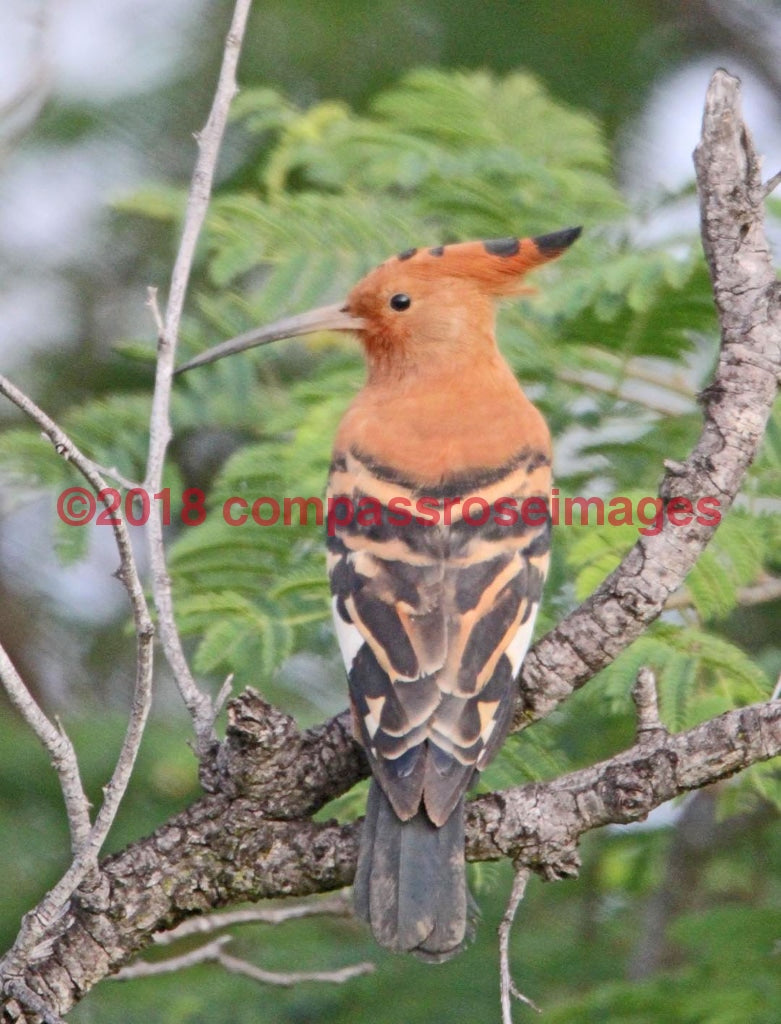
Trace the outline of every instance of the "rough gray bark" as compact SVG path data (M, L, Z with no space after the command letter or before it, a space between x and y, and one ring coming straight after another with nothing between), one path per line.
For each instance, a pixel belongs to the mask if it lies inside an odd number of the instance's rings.
M34 1011L46 1006L53 1022L99 981L151 942L153 934L190 916L238 901L321 892L350 884L357 848L357 826L311 822L310 815L367 773L365 761L351 739L347 715L300 734L293 722L250 690L230 705L230 723L225 743L213 745L201 766L206 795L146 838L104 861L19 973L5 979L0 1014L2 1023L36 1020ZM700 440L686 462L669 469L660 489L662 497L718 495L726 512L757 450L775 393L781 335L779 292L762 227L763 188L752 143L740 118L737 81L718 71L709 89L697 166L703 214L703 237L722 326L722 351L714 380L704 396L705 422ZM552 879L577 872L577 840L586 831L610 823L636 820L676 794L706 785L781 752L781 700L732 711L675 737L646 722L634 747L607 761L548 782L486 795L468 804L467 855L476 860L510 857ZM670 593L680 584L713 532L696 525L643 538L599 590L530 652L523 674L517 726L543 716L616 656L658 615Z

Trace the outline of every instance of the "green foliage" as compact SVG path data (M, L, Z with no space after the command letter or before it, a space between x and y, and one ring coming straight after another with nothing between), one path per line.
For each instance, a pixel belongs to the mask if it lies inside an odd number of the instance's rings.
M662 716L669 728L674 731L685 729L728 709L768 698L771 688L769 680L748 654L716 634L697 628L690 628L659 621L601 674L595 685L612 701L627 708L629 703L628 691L640 668L646 664L655 670L660 693Z
M608 1020L617 1024L645 1024L657 1020L672 1020L685 1024L774 1024L781 988L773 963L777 931L777 915L770 909L763 911L747 907L731 907L689 914L681 918L672 929L672 938L694 963L642 982L620 982L601 986L589 995L552 1009L549 1019L557 1024L572 1024L586 1020Z
M703 621L722 619L738 604L739 588L758 579L777 551L778 520L775 516L753 515L740 508L735 508L724 517L714 538L686 579L686 596L691 607ZM567 533L567 559L574 576L575 593L579 601L585 599L619 563L640 534L653 535L660 530L659 509L646 495L631 491L623 496L629 499L633 510L632 523L623 523L623 507L619 504L610 509L610 499L606 500L602 526L596 522L597 508L588 509L588 522L574 525ZM615 511L618 521L610 522L610 511ZM701 516L710 520L710 510L704 509Z
M116 470L132 480L143 480L147 451L147 423L149 415L149 395L119 395L96 399L83 405L72 406L60 420L60 425L83 453L99 465ZM53 457L51 444L37 431L15 429L0 433L0 480L7 485L9 495L13 494L12 488L61 487L74 480L75 474L63 459ZM174 395L173 415L176 419L180 400Z
M2 472L4 502L17 502L26 500L30 490L37 490L43 487L55 487L60 485L68 478L64 462L53 455L51 443L39 433L22 428L0 432L0 465Z

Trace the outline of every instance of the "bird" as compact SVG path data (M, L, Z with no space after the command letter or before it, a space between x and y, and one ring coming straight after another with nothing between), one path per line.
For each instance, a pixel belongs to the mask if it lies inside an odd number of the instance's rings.
M530 643L550 557L552 448L547 422L527 396L498 348L495 327L495 300L525 292L525 273L562 255L582 233L577 227L542 235L472 241L405 250L371 270L341 302L287 318L222 343L180 366L177 373L271 341L327 329L358 336L367 364L366 382L342 416L334 441L327 490L327 560L335 631L347 673L354 735L366 753L372 773L353 889L356 914L368 923L379 945L437 963L459 953L473 936L475 912L466 884L464 796L499 749L510 727L519 670Z

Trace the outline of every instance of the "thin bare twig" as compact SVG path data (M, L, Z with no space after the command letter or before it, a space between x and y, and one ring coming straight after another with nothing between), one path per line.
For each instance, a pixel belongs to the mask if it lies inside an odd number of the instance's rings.
M231 936L225 935L217 938L211 942L186 953L159 961L141 961L123 968L113 975L112 979L116 981L135 980L139 978L146 978L174 973L190 967L209 962L217 962L223 946L231 941Z
M231 973L240 974L260 983L284 987L293 987L304 982L342 984L356 977L374 972L374 964L366 962L331 971L303 972L271 972L258 967L242 959L230 956L223 949L231 940L231 936L222 936L205 945L182 955L155 962L141 962L121 969L113 978L120 981L164 975L204 963L216 963Z
M22 715L25 721L42 743L50 756L52 765L58 775L68 818L72 852L75 856L86 843L91 827L88 799L84 790L75 751L69 738L62 727L55 726L42 710L19 675L4 648L0 645L0 679L12 703Z
M154 630L136 565L126 525L120 517L111 517L120 559L119 576L130 596L137 638L137 668L130 720L114 772L104 791L104 800L92 827L84 834L89 812L75 809L72 785L74 765L68 766L68 805L79 840L79 849L64 876L33 910L26 915L14 945L0 962L5 993L22 970L25 957L63 913L66 904L88 873L97 870L97 855L110 828L132 772L151 704ZM159 354L151 417L149 450L145 487L153 493L160 489L166 448L171 435L169 420L170 393L175 345L197 239L206 212L216 162L231 100L236 90L235 72L251 0L237 0L213 107L199 142L200 149L187 206L182 239L173 272L165 324L159 339ZM165 653L194 721L199 753L204 753L212 736L215 710L208 696L200 692L189 671L174 621L162 539L162 519L154 507L147 528L153 587ZM101 472L46 414L4 377L0 377L0 391L36 422L53 443L56 451L75 465L97 493L108 487ZM18 674L5 671L13 690L21 699L45 744L54 738L20 691ZM32 993L21 1001L37 1013L39 997ZM52 1021L60 1020L40 1002Z
M101 475L115 480L120 486L126 490L141 490L143 485L139 482L130 480L118 471L116 467L105 467L93 461L92 464L96 471Z
M150 437L145 486L152 494L160 490L166 451L172 434L170 422L170 396L176 346L185 299L197 242L207 209L218 156L232 100L237 90L236 69L252 0L237 0L224 51L222 65L212 107L206 125L198 137L199 152L189 192L180 244L172 273L169 295L164 319L157 308L156 293L150 291L148 301L159 332L157 368L150 423ZM167 571L163 541L163 528L160 510L153 504L147 527L147 539L152 577L152 586L163 650L185 704L193 720L198 755L203 757L214 737L215 703L197 685L189 668L175 624L170 579Z
M1 962L5 978L13 978L24 958L63 911L65 905L87 874L97 868L97 856L110 827L132 772L151 704L154 632L125 524L120 517L111 517L120 557L119 576L128 592L132 605L137 637L137 669L131 714L125 739L94 824L87 830L88 808L78 806L79 790L73 788L75 763L68 763L66 804L79 845L73 861L59 882L24 920L14 945ZM150 430L150 443L145 486L153 493L160 489L166 447L170 437L169 410L175 343L197 238L206 212L214 170L230 102L236 90L235 71L251 0L237 0L214 105L202 137L184 224L183 236L173 273L165 327L159 339L159 359ZM199 752L204 753L212 734L215 711L210 699L199 691L189 671L174 622L162 540L162 518L154 512L147 531L154 588L165 652L195 723ZM56 451L74 464L98 494L108 486L100 472L46 414L5 378L0 376L0 391L35 421L54 444ZM42 741L50 746L54 737L34 708L17 674L4 665L7 678Z
M766 198L772 194L781 182L781 171L779 171L770 178L764 185L764 197Z
M33 911L26 916L15 944L0 964L6 969L31 949L61 912L66 903L88 873L96 868L98 854L114 820L134 766L151 705L152 687L154 629L136 564L127 527L121 517L112 517L112 527L120 559L120 567L117 574L129 596L133 614L136 637L136 674L128 725L112 776L105 788L103 802L88 833L82 836L84 812L80 812L79 825L80 843L71 866ZM107 488L106 482L91 462L52 419L4 376L0 375L0 391L38 425L60 455L80 472L97 494ZM45 742L43 735L36 730L37 735Z
M351 917L353 913L351 901L342 893L327 898L289 906L269 908L248 908L214 914L207 916L189 918L172 930L155 934L154 940L157 945L164 946L190 936L211 934L224 928L238 925L260 923L274 925L313 916L328 916Z
M666 732L665 728L661 721L659 713L657 688L655 675L649 667L642 667L639 671L632 692L632 697L635 704L637 715L637 739L639 743L647 738L654 739L657 733Z
M531 873L529 868L516 866L513 884L509 901L498 929L500 960L500 998L502 1014L502 1024L512 1024L512 996L538 1013L540 1009L533 1001L518 990L512 978L509 960L509 941L512 927L518 907L524 896L526 887Z
M158 296L158 289L152 285L147 288L147 297L146 306L150 309L159 337L162 336L165 330L165 326L159 305Z
M247 962L229 955L221 951L218 960L221 966L232 973L241 974L261 983L284 987L294 987L301 983L312 982L342 984L356 977L373 973L376 965L369 962L364 962L331 971L305 972L292 972L286 973L265 971Z
M234 677L234 673L229 673L225 679L216 697L213 702L213 715L215 719L220 714L228 700L232 692Z

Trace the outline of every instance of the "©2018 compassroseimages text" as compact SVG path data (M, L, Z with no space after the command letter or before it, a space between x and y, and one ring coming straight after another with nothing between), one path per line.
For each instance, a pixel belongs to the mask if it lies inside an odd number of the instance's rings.
M646 496L634 499L622 495L606 499L595 496L560 497L557 487L552 489L550 502L541 497L524 498L502 497L490 504L480 495L438 497L422 495L414 501L403 494L389 499L386 507L370 495L354 501L346 495L323 498L313 496L276 498L264 495L251 501L243 496L231 496L223 502L220 515L227 526L256 525L262 527L325 524L331 537L339 527L354 523L367 529L387 523L393 527L422 526L451 526L456 520L477 528L490 522L499 527L515 528L521 523L531 528L540 527L549 518L553 526L586 526L590 525L637 526L639 533L648 537L660 533L666 520L674 527L687 527L694 521L701 526L716 527L721 521L720 500L714 496L699 498L695 503L682 495L665 501L658 497ZM116 488L103 489L96 498L89 489L76 486L63 491L57 499L57 515L66 525L83 526L95 520L96 525L115 525L120 515L132 526L143 526L149 518L152 500L161 504L163 524L167 526L177 519L184 526L201 526L209 516L204 490L188 487L180 496L178 515L174 510L175 499L168 487L151 496L144 488L132 488L123 496Z

